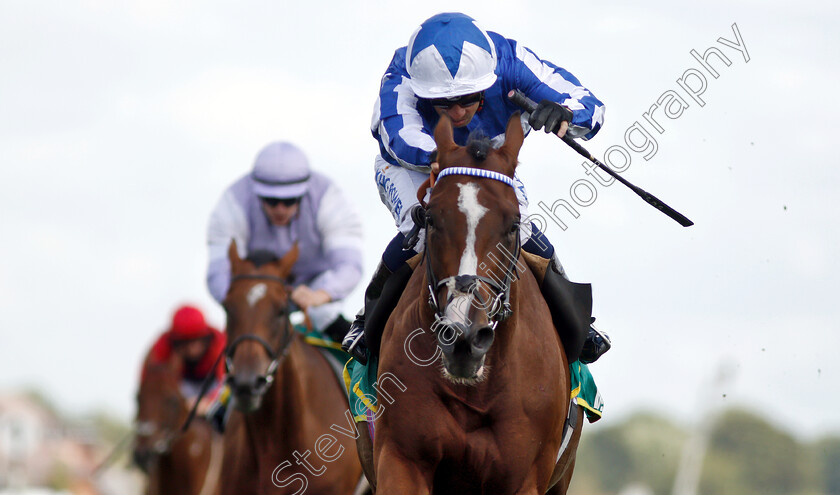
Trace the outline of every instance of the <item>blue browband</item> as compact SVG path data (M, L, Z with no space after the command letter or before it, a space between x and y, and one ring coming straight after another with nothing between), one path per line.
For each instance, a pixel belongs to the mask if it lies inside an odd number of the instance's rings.
M496 180L504 183L515 189L515 186L513 180L507 176L498 172L481 169L466 167L448 167L438 173L437 177L437 181L448 175L465 175Z

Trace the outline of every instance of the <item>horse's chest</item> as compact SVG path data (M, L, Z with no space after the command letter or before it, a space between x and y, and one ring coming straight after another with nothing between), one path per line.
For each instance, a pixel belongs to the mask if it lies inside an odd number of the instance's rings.
M527 477L536 452L529 446L517 445L517 442L509 442L489 430L477 430L462 436L460 442L454 442L443 449L443 455L436 469L436 481L447 488L446 493L474 493L476 486L493 487L503 493L522 485Z

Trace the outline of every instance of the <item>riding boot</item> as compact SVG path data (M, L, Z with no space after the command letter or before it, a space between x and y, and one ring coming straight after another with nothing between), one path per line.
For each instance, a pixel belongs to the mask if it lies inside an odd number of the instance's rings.
M595 318L592 318L592 323L590 323L589 332L581 353L579 360L585 364L589 364L595 361L602 355L608 351L611 347L611 340L607 334L597 329L594 325Z
M347 352L362 364L367 364L367 349L365 339L365 316L370 313L380 297L385 283L391 275L391 271L387 268L384 262L380 261L374 274L365 291L365 298L364 305L357 314L342 342L342 349Z
M569 309L569 301L573 301L572 306L582 305L591 308L591 293L579 292L569 282L564 270L555 253L552 257L546 270L541 289L552 315L555 326L561 335L569 362L579 360L585 364L594 362L611 347L610 339L606 334L596 329L591 323L595 318L590 319L587 330L580 330L583 326L581 321L570 321L569 314L574 312Z

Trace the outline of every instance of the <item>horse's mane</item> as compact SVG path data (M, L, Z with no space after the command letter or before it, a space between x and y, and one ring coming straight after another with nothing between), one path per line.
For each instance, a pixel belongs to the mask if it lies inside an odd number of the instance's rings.
M255 268L259 268L264 265L268 263L273 262L278 260L278 258L274 252L267 250L256 250L248 254L247 261L248 261L254 264Z
M492 146L491 143L490 138L479 129L476 129L469 134L466 147L469 155L478 162L483 162L487 157Z

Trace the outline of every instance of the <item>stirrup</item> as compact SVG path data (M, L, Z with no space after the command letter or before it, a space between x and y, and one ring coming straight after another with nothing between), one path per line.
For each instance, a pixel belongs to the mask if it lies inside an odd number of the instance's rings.
M607 334L599 330L592 324L590 324L589 332L583 346L579 360L586 365L594 362L611 348L611 340Z

